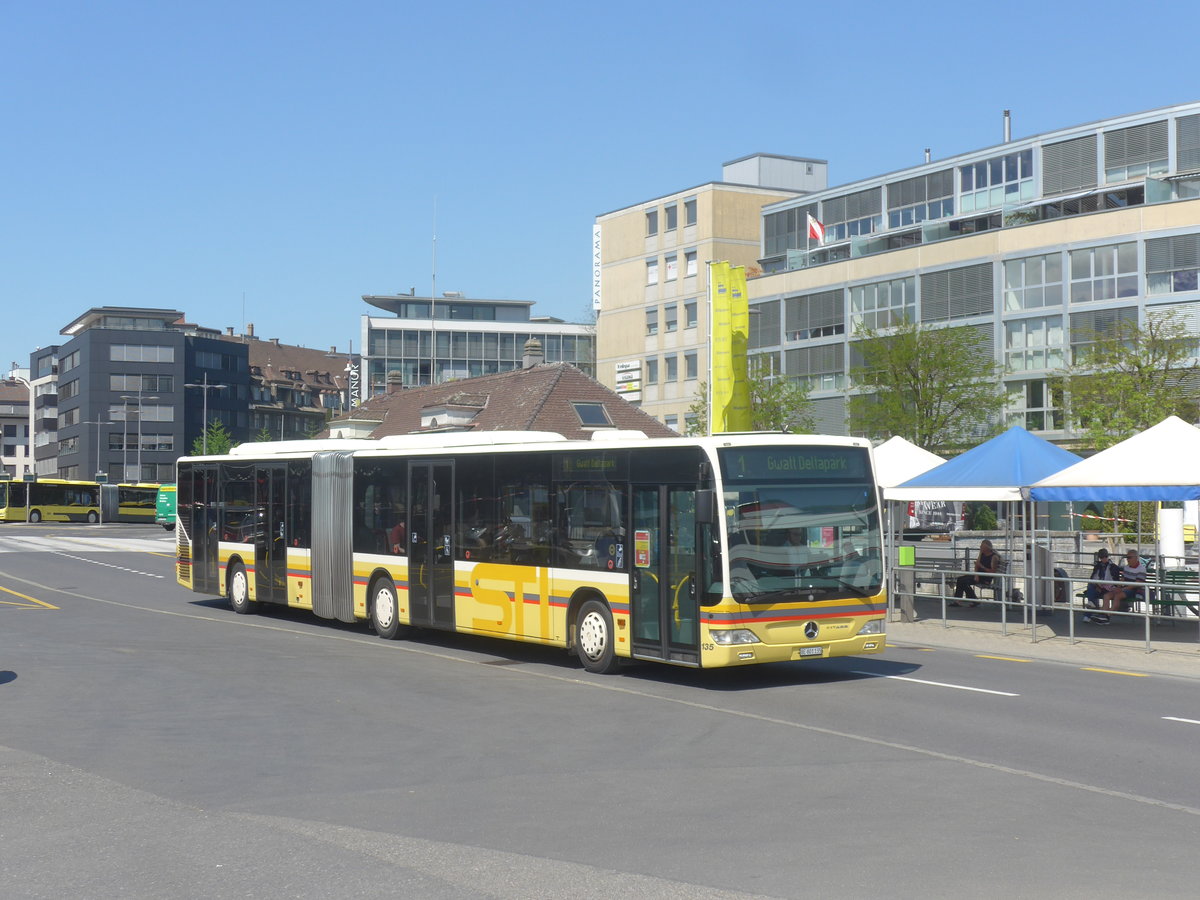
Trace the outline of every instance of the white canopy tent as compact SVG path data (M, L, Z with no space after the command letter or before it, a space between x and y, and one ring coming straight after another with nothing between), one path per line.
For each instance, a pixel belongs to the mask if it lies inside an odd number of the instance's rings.
M1028 496L1037 501L1067 500L1104 502L1126 500L1131 501L1200 500L1200 430L1174 415L1147 430L1086 459L1035 482L1028 490Z
M1194 501L1200 498L1200 429L1174 415L1154 426L1082 461L1035 482L1026 492L1033 501L1151 502L1158 501ZM1177 565L1183 561L1182 513L1171 519L1179 528L1175 535L1166 534L1165 511L1160 511L1160 529L1157 534L1155 555L1162 563L1175 558ZM1142 531L1139 512L1138 534ZM1147 618L1147 641L1149 641L1149 622Z
M943 458L920 447L899 436L894 436L873 450L876 480L879 486L884 489L897 486L945 462Z

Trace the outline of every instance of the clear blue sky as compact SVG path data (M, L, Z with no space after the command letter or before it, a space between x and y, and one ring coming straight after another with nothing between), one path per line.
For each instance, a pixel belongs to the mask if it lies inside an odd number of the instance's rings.
M918 163L927 145L936 158L999 143L1003 108L1012 108L1015 137L1200 98L1194 50L1184 36L1196 18L1194 2L1153 4L1142 14L1085 3L753 3L440 3L217 0L188 4L157 0L10 0L0 6L3 137L0 227L0 366L26 361L33 347L60 342L59 329L92 305L158 306L184 310L191 321L221 328L255 322L258 334L316 348L357 342L363 294L431 290L436 206L437 288L479 297L534 300L537 312L581 321L589 304L591 224L597 214L721 177L721 163L757 151L829 159L833 185Z

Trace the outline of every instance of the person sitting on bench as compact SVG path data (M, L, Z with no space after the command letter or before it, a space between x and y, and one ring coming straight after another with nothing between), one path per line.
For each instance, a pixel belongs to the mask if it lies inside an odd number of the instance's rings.
M992 543L986 539L981 542L978 556L974 564L975 575L962 575L957 579L955 589L955 600L950 602L949 606L960 606L957 600L965 596L972 601L976 601L975 585L983 586L991 584L993 579L991 576L998 572L1003 558L994 551ZM978 602L971 602L968 606L975 607L979 606Z
M1102 548L1097 551L1094 565L1088 577L1088 581L1084 593L1085 606L1098 610L1101 598L1119 578L1119 571L1115 563L1110 560L1108 549Z
M1106 592L1101 600L1101 608L1110 611L1121 611L1123 602L1141 600L1145 587L1134 585L1143 585L1147 579L1147 571L1136 550L1128 550L1126 556L1126 562L1120 568L1121 581ZM1105 614L1092 617L1092 621L1098 624L1108 624L1109 616Z

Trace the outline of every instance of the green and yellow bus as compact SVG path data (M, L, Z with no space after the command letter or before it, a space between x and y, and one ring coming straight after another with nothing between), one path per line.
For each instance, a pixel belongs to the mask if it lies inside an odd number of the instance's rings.
M593 441L571 441L550 433L495 432L397 436L373 441L338 440L243 444L225 456L183 458L177 464L177 580L194 591L227 597L235 612L248 613L261 603L283 604L349 623L367 621L382 638L399 638L415 626L566 647L592 672L611 672L624 660L649 660L704 668L882 652L885 644L885 612L878 503L868 441L850 438L782 435L721 435L705 438L652 439L619 432L598 432Z
M55 522L79 522L96 523L100 521L100 486L94 482L44 478L39 478L35 481L0 481L0 521Z

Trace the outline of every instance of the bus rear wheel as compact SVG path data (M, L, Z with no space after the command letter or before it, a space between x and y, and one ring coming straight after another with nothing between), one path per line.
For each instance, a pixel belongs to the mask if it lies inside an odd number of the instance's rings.
M42 518L40 511L35 509L30 511L28 517L28 521L32 523L37 523L41 522Z
M90 524L95 524L99 522L99 514L95 511L89 511L87 515L87 522Z
M231 606L234 612L242 615L252 613L256 604L249 598L248 577L244 566L240 562L236 562L230 567L229 574L228 593Z
M607 604L595 599L591 599L584 602L579 611L576 622L575 639L576 651L586 671L598 674L606 674L614 672L619 667L615 654L613 619Z
M372 626L380 638L391 640L403 636L407 630L400 622L397 592L391 577L382 576L375 582L371 597L370 617Z

